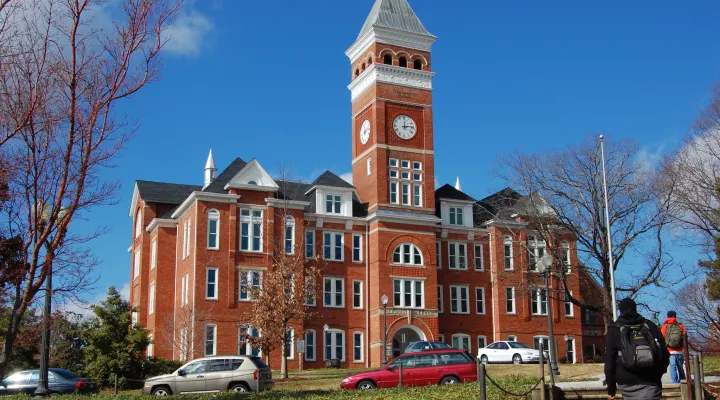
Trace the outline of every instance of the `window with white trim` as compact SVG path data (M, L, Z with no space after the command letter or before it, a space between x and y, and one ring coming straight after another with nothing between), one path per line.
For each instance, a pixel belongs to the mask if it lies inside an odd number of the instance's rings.
M207 248L216 250L219 249L219 232L220 214L217 210L213 209L208 212L208 223L207 244Z
M240 250L250 252L262 252L263 211L261 210L240 209Z
M147 355L148 358L152 358L154 353L154 347L153 334L151 333L152 334L148 334L148 338Z
M148 311L148 315L152 315L154 313L155 307L155 303L156 285L154 281L149 287L149 292Z
M142 211L143 210L139 209L136 214L135 223L135 238L139 237L141 235L142 231L143 220L142 215Z
M517 336L515 335L508 335L508 341L514 342L517 341Z
M218 300L218 292L217 288L218 278L218 268L206 268L206 299L213 300Z
M402 204L405 205L409 205L411 204L410 199L410 184L408 183L403 182L402 184L401 182L402 198Z
M449 223L450 225L454 225L463 226L464 224L463 207L449 207Z
M450 285L450 290L451 310L450 310L452 314L469 314L469 291L468 286L454 285Z
M440 313L444 313L444 305L443 286L438 284L437 288L438 308L438 312Z
M515 288L513 287L506 287L505 289L506 301L506 313L509 314L516 314L515 293Z
M563 264L565 267L565 271L566 275L570 275L572 271L571 272L570 253L570 247L569 242L563 240L562 245L562 260Z
M150 270L154 270L156 268L157 262L157 238L152 239L151 248L151 261Z
M325 332L324 360L335 359L339 359L341 362L345 360L345 332L341 330L335 329L330 329Z
M364 358L363 355L363 333L357 331L353 333L353 362L358 363L362 363Z
M533 348L539 351L540 345L541 342L543 345L543 350L545 351L549 351L549 344L550 344L548 336L540 335L538 336L534 336L533 341Z
M285 218L284 237L284 243L285 253L290 255L294 254L295 244L295 222L294 217L288 216Z
M181 278L180 286L181 286L180 301L180 305L182 308L185 304L185 299L186 281L186 277L184 274Z
M205 356L212 356L216 355L217 345L217 326L214 324L205 324L205 331L204 352Z
M548 315L548 303L547 294L545 290L546 289L536 288L531 290L531 309L532 315Z
M569 294L566 291L565 296L565 300L564 304L565 308L565 316L568 317L574 317L574 305L571 300L572 292L571 290Z
M305 351L304 356L306 361L316 361L316 351L315 353L316 345L316 331L311 329L305 333Z
M344 308L344 278L326 277L324 279L324 306L330 308Z
M324 247L324 259L331 261L343 261L344 259L343 245L344 239L344 234L340 232L333 232L325 231L323 235L324 239L323 245Z
M372 168L372 158L370 157L369 156L366 163L367 165L367 176L371 176Z
M358 263L362 262L362 236L358 234L353 234L353 262Z
M417 207L421 207L422 205L422 184L414 184L413 187L413 204Z
M137 278L140 276L141 266L141 257L140 248L137 248L134 253L134 274L133 279Z
M452 347L456 349L471 351L470 340L470 336L466 334L453 334L452 337Z
M188 232L188 227L187 220L186 220L184 221L183 222L183 226L182 247L182 259L185 259L187 255L187 246L188 240L187 242Z
M478 336L477 337L477 343L478 349L481 349L487 347L487 340L486 336L480 335Z
M190 292L189 287L190 287L189 283L190 279L189 273L188 273L186 274L185 275L185 279L184 302L185 305L189 304L189 297Z
M342 194L328 193L326 196L326 214L342 214Z
M312 307L316 306L316 280L315 276L305 276L305 305L308 306L312 306Z
M454 270L467 270L467 245L464 243L451 242L448 247L449 251L449 269Z
M305 250L306 258L311 258L315 257L315 231L313 230L307 230L305 234Z
M257 356L261 356L261 351L259 347L254 347L249 338L257 338L261 337L260 331L252 326L247 326L241 325L238 329L238 355Z
M294 330L292 327L290 330L285 333L285 356L286 356L288 360L293 360L295 351L294 350Z
M443 334L438 334L438 341L442 343L445 343L445 338Z
M359 309L363 308L362 297L362 290L363 282L360 280L353 280L353 308L355 309Z
M395 264L412 265L416 265L420 266L423 265L423 259L422 254L420 250L416 245L409 243L401 243L395 250L393 254L393 258L392 263Z
M481 244L480 244L475 244L474 247L474 267L475 271L484 271L483 247Z
M442 264L441 241L437 241L436 244L436 260L437 268L440 269L442 268Z
M179 333L180 339L179 338L180 344L179 355L181 360L187 360L189 352L189 340L188 329L187 327L181 328Z
M131 314L131 326L134 327L138 324L138 313L137 311L133 311ZM137 307L134 308L137 309Z
M390 184L390 203L395 204L399 204L398 191L398 187L399 183L396 181L391 181Z
M424 281L420 280L406 279L394 279L393 282L394 306L400 308L424 308Z
M505 236L504 241L504 268L507 272L514 269L513 253L513 247L512 238L509 236Z
M476 300L476 312L478 315L482 315L486 314L485 303L485 288L483 287L477 287L475 288Z
M528 264L530 272L538 272L537 263L540 258L544 256L546 250L546 246L545 241L535 236L529 236L527 245L528 247Z
M400 204L408 206L422 207L423 201L423 192L422 183L423 179L422 162L418 161L402 160L391 158L389 162L390 194L390 203L395 204Z
M191 250L191 233L192 235L191 226L191 220L187 220L188 231L186 237L186 243L187 241L186 249L186 253L185 258L189 257Z
M239 301L252 301L252 290L260 288L262 284L262 271L244 270L239 272L239 288L240 286L239 295Z

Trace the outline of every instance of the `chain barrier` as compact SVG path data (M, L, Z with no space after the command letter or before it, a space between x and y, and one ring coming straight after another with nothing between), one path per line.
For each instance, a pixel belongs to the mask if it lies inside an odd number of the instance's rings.
M538 381L532 388L527 391L523 393L517 393L511 392L503 388L496 382L491 378L489 374L486 373L485 376L494 386L502 392L508 395L515 397L525 397L532 393L543 381L542 376Z

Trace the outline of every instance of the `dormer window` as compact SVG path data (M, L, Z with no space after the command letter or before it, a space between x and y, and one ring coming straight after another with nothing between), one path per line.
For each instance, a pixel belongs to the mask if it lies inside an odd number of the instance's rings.
M342 196L337 194L326 194L326 212L330 214L341 214L342 202Z
M247 183L250 185L257 185L257 182L252 180Z
M450 225L458 225L462 226L463 224L463 208L461 207L450 207L449 210L449 215L450 219L449 221Z

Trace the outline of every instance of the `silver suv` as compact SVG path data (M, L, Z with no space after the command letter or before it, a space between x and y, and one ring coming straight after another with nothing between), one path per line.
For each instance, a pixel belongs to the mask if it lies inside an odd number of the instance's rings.
M222 392L226 391L243 392L258 392L271 389L275 385L270 368L258 357L250 356L214 356L192 360L171 374L149 378L145 382L143 389L143 394L151 394L157 396L167 396L177 394L199 392Z

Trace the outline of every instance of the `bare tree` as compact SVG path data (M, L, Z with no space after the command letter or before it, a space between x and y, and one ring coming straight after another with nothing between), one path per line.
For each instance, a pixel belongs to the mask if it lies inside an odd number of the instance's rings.
M686 285L681 289L675 293L675 304L685 325L689 328L699 343L703 343L710 347L716 347L720 342L718 335L720 332L720 302L710 299L707 295L707 288L704 280L700 279Z
M135 94L147 84L158 79L160 52L164 45L163 32L179 9L179 3L168 0L142 0L122 2L113 25L96 29L90 24L92 12L106 3L101 0L38 0L18 2L5 0L0 11L0 21L6 21L0 38L13 40L0 49L0 159L3 167L2 176L8 183L8 198L3 207L4 218L2 237L21 237L23 244L23 277L10 299L12 313L0 356L0 376L4 374L21 318L36 298L51 267L60 270L60 290L70 295L88 286L89 271L96 263L87 246L87 242L103 232L80 233L70 229L73 221L95 206L113 203L119 183L101 180L101 170L112 166L112 160L132 136L136 127L124 117L118 117L115 112L118 102Z
M197 322L197 326L203 326L205 321L212 321L212 312L200 311L189 305L180 308L173 313L165 313L154 332L153 341L162 345L162 347L171 349L173 356L177 354L178 360L185 361L193 357L193 348L202 348L204 340L204 335L194 335L193 330L194 326L193 321Z
M553 275L563 282L564 290L563 296L582 308L602 313L606 326L612 321L612 309L609 252L603 194L602 162L598 139L591 138L579 146L571 146L565 151L549 151L530 155L515 153L498 158L499 175L515 187L529 195L516 202L516 217L528 224L526 228L546 240L549 251L554 257ZM669 222L669 195L663 196L659 184L659 174L649 166L636 162L637 145L632 142L610 142L606 150L608 196L610 207L610 228L612 233L614 268L624 274L617 274L617 291L626 296L634 296L648 286L668 287L677 281L668 278L665 272L676 263L665 250L663 232ZM565 269L569 267L563 264L559 237L563 235L575 238L580 264L569 268L580 268L599 279L603 287L603 304L588 304L568 291ZM640 255L642 262L623 268L627 254ZM509 216L499 215L498 220L514 220Z

